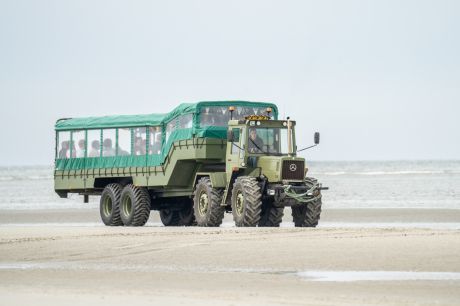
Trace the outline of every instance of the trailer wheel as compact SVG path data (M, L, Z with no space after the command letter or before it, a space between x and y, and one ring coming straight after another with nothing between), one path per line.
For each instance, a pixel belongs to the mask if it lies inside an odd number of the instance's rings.
M321 209L322 203L321 196L320 198L312 202L291 207L292 213L293 221L296 227L316 227L320 219ZM307 187L310 188L313 186L313 179L307 178L305 182Z
M120 211L121 220L125 226L143 226L147 221L149 217L150 213L150 197L148 191L144 188L135 186L131 184L127 184L123 189L121 194Z
M193 205L196 222L198 226L211 227L216 227L220 226L224 217L225 207L221 206L221 202L223 193L221 189L217 189L212 187L210 179L207 177L202 177L196 185L194 193L194 205Z
M160 218L164 226L178 226L180 221L179 212L175 210L167 209L161 209L160 212Z
M237 227L255 227L259 223L261 216L262 203L261 196L262 198L260 187L256 179L252 177L243 176L237 178L233 187L231 201L233 218Z
M110 226L118 226L123 225L120 215L120 201L122 188L120 184L113 183L106 186L103 191L100 200L100 215L102 220L105 225Z
M261 227L279 227L281 222L284 215L284 207L280 207L268 206L264 209L262 209L261 217L258 226Z

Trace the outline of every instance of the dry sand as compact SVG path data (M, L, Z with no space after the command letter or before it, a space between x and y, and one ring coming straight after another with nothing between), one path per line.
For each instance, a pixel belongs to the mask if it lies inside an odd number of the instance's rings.
M352 225L311 229L287 228L236 228L232 227L214 228L168 228L156 226L157 216L153 217L150 226L139 228L88 226L91 222L99 222L96 210L64 211L34 212L2 211L0 219L0 305L87 305L106 304L117 305L160 304L205 305L453 305L460 305L460 280L406 280L339 282L322 282L297 275L300 271L377 271L460 272L460 229L420 228L410 222L427 223L460 223L459 210L338 210L324 211L323 223L338 224L348 222ZM361 227L358 222L406 222L409 226Z

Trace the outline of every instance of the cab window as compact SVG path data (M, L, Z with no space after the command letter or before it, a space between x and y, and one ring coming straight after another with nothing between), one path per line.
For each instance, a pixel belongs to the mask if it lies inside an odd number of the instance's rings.
M234 128L232 129L233 137L233 141L231 147L231 154L238 154L240 149L238 146L239 146L240 136L240 129L238 128Z

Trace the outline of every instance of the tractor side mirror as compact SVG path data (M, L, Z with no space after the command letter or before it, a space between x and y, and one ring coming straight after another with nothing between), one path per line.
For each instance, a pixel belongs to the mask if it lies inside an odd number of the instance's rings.
M315 145L319 144L320 142L320 134L319 132L315 132L314 137L314 141Z

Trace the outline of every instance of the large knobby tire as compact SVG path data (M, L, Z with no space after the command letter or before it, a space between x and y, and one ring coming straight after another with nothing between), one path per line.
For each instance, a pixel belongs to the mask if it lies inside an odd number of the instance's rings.
M258 226L261 227L279 227L282 221L282 219L284 215L284 207L275 207L270 205L270 206L266 205L268 206L264 208L263 207L260 220Z
M291 206L292 212L293 221L296 227L316 227L320 219L322 201L320 196L317 200L305 204L301 204L296 206ZM311 188L316 180L307 178L305 182L307 188Z
M160 209L160 218L164 226L190 226L195 224L195 219L193 207L193 202L189 200L184 202L184 206L180 210L164 209Z
M178 211L179 221L179 225L182 226L189 226L196 225L196 221L194 209L193 204L193 200L191 199L187 199L184 203L182 208Z
M161 209L159 213L160 213L160 218L164 226L178 226L180 221L179 213L177 210L167 209Z
M215 188L213 188L210 179L207 177L202 177L196 185L194 193L194 215L198 226L211 227L216 227L220 226L224 217L225 207L221 205L222 198L223 194L223 190Z
M150 205L151 207L150 197L148 192L145 188L139 187L129 184L123 188L121 195L120 208L120 214L122 222L126 226L143 226L147 221L149 217L150 213Z
M233 186L231 202L233 218L237 227L255 227L259 222L261 217L262 203L261 197L262 198L260 186L254 177L249 177L243 176L237 178Z
M102 220L105 225L110 226L118 226L123 225L120 215L120 202L122 187L120 184L113 183L106 186L103 191L101 195L100 204L100 215Z

